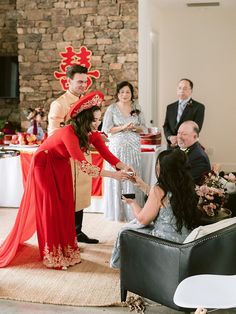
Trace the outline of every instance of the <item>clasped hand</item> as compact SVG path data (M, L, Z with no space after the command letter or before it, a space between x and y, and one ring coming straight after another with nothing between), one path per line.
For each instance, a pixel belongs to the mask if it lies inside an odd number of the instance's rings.
M122 170L117 171L114 173L115 179L123 181L126 180L131 180L131 179L135 174L135 170L133 169L134 168L128 165L125 165Z
M129 180L130 180L131 176L132 175L123 170L118 170L120 171L116 171L114 174L114 178L120 181Z
M128 123L124 125L123 126L123 131L132 131L136 132L136 128L134 124L132 123Z
M171 136L170 136L169 140L171 143L170 147L171 146L172 147L176 147L178 144L177 140L177 136L173 136L175 135Z

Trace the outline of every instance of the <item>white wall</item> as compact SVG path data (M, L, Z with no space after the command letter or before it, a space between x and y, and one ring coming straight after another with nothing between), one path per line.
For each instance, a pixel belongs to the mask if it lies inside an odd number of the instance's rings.
M194 83L193 98L205 104L206 112L203 128L200 135L200 141L206 148L212 163L217 162L222 164L222 169L229 171L236 170L236 124L235 120L236 110L236 7L187 8L183 6L172 8L159 7L159 0L139 0L139 13L140 17L139 32L139 98L148 122L152 117L156 126L162 126L164 121L166 105L176 100L176 87L180 78L185 77L190 78ZM153 45L157 48L155 66L151 56L153 49L151 39L154 33L157 42ZM156 86L152 85L151 81L156 81Z

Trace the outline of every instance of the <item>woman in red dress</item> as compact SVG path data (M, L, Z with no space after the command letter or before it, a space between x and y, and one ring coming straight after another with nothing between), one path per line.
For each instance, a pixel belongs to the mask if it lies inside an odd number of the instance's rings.
M0 268L8 265L14 257L20 244L31 238L35 231L37 231L39 249L43 264L50 268L65 269L69 266L77 264L81 261L78 245L76 240L74 216L74 205L73 186L70 159L71 158L78 162L81 170L91 176L106 176L114 178L118 180L124 180L129 178L128 171L132 170L130 167L124 164L109 151L104 142L97 129L101 121L101 113L100 106L104 97L101 92L95 91L83 97L72 106L69 112L71 120L70 124L59 130L42 144L34 154L30 168L25 189L15 223L10 233L0 247ZM88 151L91 144L95 147L102 156L106 160L117 169L126 171L107 171L89 163L84 156L84 153Z

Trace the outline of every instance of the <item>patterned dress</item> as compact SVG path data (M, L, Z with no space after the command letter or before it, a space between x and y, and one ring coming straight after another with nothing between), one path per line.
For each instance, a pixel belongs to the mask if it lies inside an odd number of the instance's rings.
M59 130L45 141L34 154L30 167L26 185L14 226L0 247L0 267L4 267L8 265L15 256L20 245L32 237L35 231L37 232L39 251L44 265L50 268L61 268L70 266L80 262L81 260L75 232L74 205L74 200L70 157L75 160L82 171L91 176L98 176L101 170L100 168L87 162L83 151L80 147L79 139L75 133L73 127L70 125ZM120 161L109 152L98 132L91 132L89 135L89 143L93 144L103 157L114 166Z
M135 219L130 223L124 226L119 233L117 237L116 242L114 246L110 262L110 266L113 268L120 268L120 235L123 230L131 229L137 229L139 232L153 235L154 236L175 242L179 243L183 243L185 239L189 234L192 231L183 226L181 232L177 232L176 227L176 219L173 213L171 205L168 199L171 193L168 193L167 197L167 201L165 207L161 207L158 215L153 223L148 226L140 225L136 219Z
M130 221L134 218L132 210L129 205L124 204L121 200L121 194L128 193L135 193L137 202L142 205L144 201L144 194L129 181L119 181L109 178L104 178L104 209L105 217L110 220L121 221ZM131 131L122 131L109 135L109 150L123 162L133 167L138 175L140 176L141 172L141 159L140 136L138 133ZM104 116L102 131L109 134L111 128L129 123L145 127L145 121L144 116L141 112L128 117L124 116L115 102L109 106ZM104 169L111 170L111 165L106 164Z

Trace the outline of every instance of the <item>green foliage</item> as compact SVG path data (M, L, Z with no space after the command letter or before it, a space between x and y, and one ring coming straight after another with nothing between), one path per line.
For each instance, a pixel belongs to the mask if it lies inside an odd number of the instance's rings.
M13 122L9 121L10 124L12 129L13 129L17 132L20 132L21 131L21 127L20 123L16 122ZM2 131L6 124L8 120L6 119L8 118L0 118L0 132Z
M2 118L0 118L0 132L2 130L6 122L6 119Z

